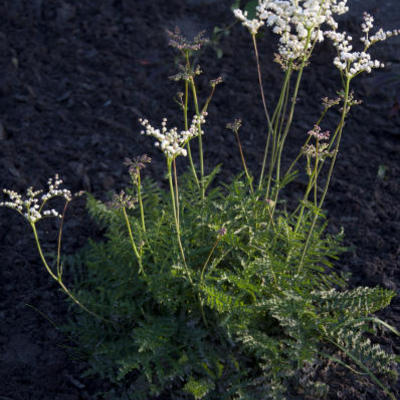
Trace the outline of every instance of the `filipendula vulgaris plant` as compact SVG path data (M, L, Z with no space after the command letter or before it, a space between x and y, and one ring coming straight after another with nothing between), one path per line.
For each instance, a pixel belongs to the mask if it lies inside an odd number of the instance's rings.
M345 279L333 270L332 263L342 251L341 235L333 236L325 233L326 222L322 210L334 169L346 116L357 103L349 85L357 75L384 66L368 54L370 46L400 32L379 30L372 35L373 18L365 13L362 25L362 51L354 52L349 34L339 32L335 17L347 11L346 1L328 0L259 0L252 19L238 8L233 13L249 29L254 47L263 108L267 122L266 143L263 162L257 175L248 170L239 134L241 120L236 120L227 126L236 137L244 171L229 184L212 184L220 166L205 174L202 136L208 108L220 78L211 81L210 94L202 105L197 93L196 78L202 71L191 56L206 42L201 33L190 42L177 31L169 33L171 45L179 51L183 61L173 79L183 84L177 99L183 114L183 130L168 127L165 118L158 129L145 119L141 119L142 134L153 138L165 157L169 191L164 191L148 179L142 179L142 171L151 160L147 155L125 160L133 185L104 204L88 194L88 208L91 215L105 230L105 241L91 243L77 255L63 258L76 278L73 292L63 284L60 252L62 225L66 209L73 196L69 191L60 189L61 179L49 180L49 192L43 195L29 187L25 198L13 191L4 190L11 200L0 204L16 210L27 219L33 231L41 259L48 273L75 304L73 318L64 328L76 341L77 355L87 361L88 373L110 383L108 393L97 393L98 398L143 400L166 393L171 399L248 400L283 399L288 395L301 392L310 398L325 398L329 390L328 382L320 382L315 372L324 360L343 365L355 374L368 377L390 398L395 399L387 383L396 379L396 357L371 342L371 334L379 328L399 335L396 329L373 314L389 304L395 293L386 289L361 287L347 291ZM317 43L330 38L338 52L333 64L339 69L343 86L336 99L324 98L321 116L309 130L304 144L288 169L283 170L282 154L292 123L303 72ZM277 58L284 72L282 88L274 112L270 114L262 88L262 78L257 46L257 33L266 24L280 37ZM37 225L41 218L50 216L61 217L57 255L52 267L41 249ZM308 181L303 197L292 210L282 206L282 191L291 182L302 160ZM340 107L341 116L332 133L322 128L326 114L333 107ZM49 199L62 196L67 201L63 213L44 209ZM179 178L176 163L187 156L190 170Z

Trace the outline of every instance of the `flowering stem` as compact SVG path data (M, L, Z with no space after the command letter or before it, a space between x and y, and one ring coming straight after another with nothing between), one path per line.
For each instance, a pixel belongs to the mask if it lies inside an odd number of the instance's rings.
M132 248L137 259L139 264L139 273L143 273L145 275L143 268L142 262L142 258L138 250L134 240L130 223L126 210L126 209L123 205L122 209L125 221L128 231L132 247Z
M170 188L171 198L173 211L177 235L178 244L180 251L182 259L189 281L193 286L193 281L189 270L186 261L184 251L182 244L180 235L180 231L179 216L178 217L179 212L175 198L175 194L174 187L172 179L172 159L168 158L167 160L168 176Z
M265 97L262 80L262 77L260 63L258 50L256 38L256 34L252 34L252 38L255 55L257 67L258 80L263 107L265 116L267 120L268 126L268 133L266 145L264 152L263 161L259 180L259 184L258 188L261 189L262 184L264 175L265 168L271 137L273 130L272 124L267 107Z
M43 264L50 275L60 286L65 293L81 308L88 313L97 318L107 322L112 322L97 314L87 308L81 303L79 301L67 288L62 281L61 276L56 276L51 269L48 264L43 253L36 228L35 223L30 222L31 227L33 231L34 236L38 251Z
M266 119L267 119L269 131L270 133L272 130L272 125L271 121L267 107L264 93L260 63L258 49L256 40L256 36L253 32L252 37L252 39L254 48L257 67L258 79L262 101L264 111Z
M184 103L183 109L184 117L184 127L187 132L188 128L188 110L189 88L189 82L186 78L185 80L185 84ZM190 144L188 141L187 146L189 160L193 175L196 183L200 190L200 185L194 164L191 152ZM186 66L189 70L190 67L189 54L187 50L185 53L186 62Z
M314 185L314 190L316 186L318 172L317 167L317 160L316 162L313 171L309 179L309 181L302 201L299 215L294 232L297 232L300 226L302 220L307 199ZM318 154L318 150L317 149L316 154ZM317 207L317 204L314 205ZM296 210L297 211L298 207Z
M67 200L64 207L61 220L58 237L57 252L57 274L60 279L62 276L62 263L60 266L61 252L61 248L62 236L63 226L65 215L69 202L68 200Z
M177 203L175 199L175 195L176 191L174 193L174 187L172 179L172 159L168 157L167 161L168 175L171 196L172 206L174 214L175 224L176 227L178 244L186 273L190 283L194 289L194 283L190 272L186 262L183 246L181 240L180 233L179 214L179 210L177 207ZM200 310L204 324L208 326L207 320L204 312L203 303L199 292L197 292L197 298L199 302ZM176 180L176 169L174 169L174 175ZM177 179L176 182L176 188L177 186Z
M173 167L174 175L175 196L176 202L176 207L177 213L176 213L178 225L180 225L180 211L179 200L178 183L177 176L176 163L176 159L174 158L172 163Z
M204 105L202 111L202 113L206 112L208 108L209 104L211 101L214 95L216 85L215 84L213 85L212 86L211 92Z
M341 118L339 125L338 130L334 136L333 140L337 137L334 153L333 152L332 160L325 185L318 207L321 210L328 190L333 173L334 168L338 152L344 125L345 118L347 114L351 78L348 77L345 82L344 99L343 108ZM305 256L307 252L314 229L318 218L317 212L314 216L303 250L300 262L298 268L298 273L300 273L303 267ZM333 144L332 140L331 144Z
M268 199L270 195L270 191L272 180L272 176L276 161L279 148L278 129L278 125L282 126L285 117L285 113L286 112L282 113L282 108L286 109L287 99L289 93L288 92L290 88L289 82L291 77L292 69L291 64L286 72L284 83L282 87L278 103L274 112L273 119L274 125L272 134L273 138L272 151L269 170L266 192L266 199ZM281 123L278 122L281 121Z
M138 196L138 200L140 209L142 226L143 232L146 232L145 220L144 217L144 210L142 198L141 189L141 181L140 170L141 169L137 168L137 182Z
M274 207L272 212L274 215L275 208L278 198L280 190L280 171L282 155L283 150L285 141L289 132L292 122L294 114L297 97L300 84L302 77L302 75L307 59L306 55L302 61L298 74L293 95L291 103L291 107L289 113L288 120L287 120L284 132L281 138L278 139L278 156L276 164L276 182L277 184L274 201Z
M204 280L204 274L207 266L211 258L211 257L215 250L220 240L221 236L222 235L218 235L218 236L207 258L203 266L201 274L200 283L202 284Z
M203 151L202 140L201 129L201 125L199 121L198 125L199 133L198 137L199 139L199 152L200 160L201 188L202 199L204 200L205 195L204 180L204 168ZM195 108L196 114L199 118L200 116L200 111L197 96L196 88L195 83L193 77L191 77L190 80Z
M319 140L317 140L316 145L316 158L314 172L314 206L317 207L317 198L318 182L319 158L318 156L319 152Z
M238 129L234 129L235 136L237 141L241 158L244 169L249 185L250 189L252 194L254 194L252 179L248 171L241 144L238 132Z
M283 180L287 180L286 179L289 175L293 169L296 164L303 154L302 150L301 149L299 153L297 156L291 164L284 176ZM325 107L321 114L320 119L319 117L318 121L314 124L319 126L324 118L329 108L330 107ZM311 135L310 137L309 135L302 147L302 149L308 144L311 139Z

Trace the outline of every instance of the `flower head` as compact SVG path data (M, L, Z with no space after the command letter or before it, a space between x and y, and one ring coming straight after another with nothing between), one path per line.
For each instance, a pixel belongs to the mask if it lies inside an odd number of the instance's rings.
M9 201L0 202L0 206L4 206L15 210L27 219L32 225L44 217L57 217L61 218L62 216L56 209L42 210L49 199L56 197L63 197L68 203L72 198L72 193L67 189L60 189L60 186L63 182L56 173L55 177L48 180L48 192L43 194L43 190L34 190L32 186L27 189L25 197L15 191L7 189L3 189L3 192L9 197Z
M179 50L184 51L198 51L204 44L208 42L208 39L204 37L205 31L202 31L191 40L188 39L181 34L181 30L177 26L173 32L168 30L166 31L169 38L169 45Z
M350 79L363 72L369 73L376 68L383 68L384 64L378 60L372 58L368 51L371 46L379 41L383 41L392 36L400 35L400 30L393 30L384 32L382 28L377 31L374 35L370 36L370 31L373 27L373 17L369 14L365 12L363 16L363 21L361 25L361 29L364 34L360 40L364 45L364 49L361 51L353 51L352 37L346 33L340 33L335 30L325 32L325 35L332 40L334 47L336 47L338 54L334 61L334 65Z
M238 9L234 10L235 16L249 29L252 34L256 34L259 28L265 24L270 27L274 33L280 35L279 48L279 59L283 67L290 62L294 62L299 59L308 58L315 42L320 42L324 40L324 37L321 25L325 23L336 30L337 24L334 18L335 14L339 15L348 11L347 0L259 0L256 9L256 18L251 20L247 18L247 12L243 12Z
M264 26L264 21L261 20L257 18L253 19L249 19L247 18L248 14L247 11L243 11L239 9L236 9L232 12L234 12L235 17L241 21L242 21L242 25L249 29L250 33L253 35L257 34L260 27Z
M331 151L327 150L329 146L328 143L322 143L318 146L310 145L304 145L302 149L302 153L306 155L307 157L316 158L319 160L323 160L327 157L333 157L335 153L335 150Z
M339 104L341 100L340 96L334 99L330 99L327 97L325 97L321 99L322 101L323 106L325 110L327 110L332 107Z
M329 131L321 132L321 127L317 125L314 125L314 128L306 133L310 134L309 135L314 137L318 140L328 140L330 136L330 132Z
M232 130L234 132L238 132L242 124L242 123L241 119L235 119L234 122L230 123L227 123L226 128Z
M137 200L136 198L132 196L127 194L122 190L119 194L114 194L112 199L107 205L111 208L119 209L124 208L133 209Z
M155 128L151 126L148 120L144 119L139 119L139 123L146 129L141 131L141 134L152 136L156 138L155 146L160 148L167 157L169 159L173 159L180 155L186 156L188 151L184 148L186 145L192 138L204 134L200 126L205 123L206 112L204 112L199 116L195 115L193 118L189 129L179 132L176 127L169 129L167 127L167 118L162 119L161 129Z

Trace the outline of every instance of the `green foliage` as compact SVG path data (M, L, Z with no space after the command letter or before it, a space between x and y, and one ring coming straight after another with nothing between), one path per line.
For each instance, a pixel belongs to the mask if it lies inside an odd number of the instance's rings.
M92 242L73 262L77 285L75 292L80 301L111 322L94 321L92 316L79 312L65 329L75 337L82 356L88 360L88 374L96 374L114 385L107 398L144 399L166 393L177 399L282 399L290 385L300 377L304 366L321 360L321 349L331 345L331 355L336 353L335 343L378 375L395 375L394 358L364 336L372 324L366 318L372 313L386 306L394 295L390 290L363 288L341 291L334 288L344 280L333 271L332 263L341 251L340 236L323 235L323 226L315 230L301 272L297 270L311 218L304 218L303 226L296 231L290 217L282 212L271 220L268 205L259 192L249 196L247 184L238 178L228 185L210 189L204 201L198 195L198 188L189 175L184 175L180 183L181 233L186 262L194 281L191 285L179 252L175 232L174 218L169 196L147 180L143 185L146 232L141 227L139 209L128 210L134 238L143 241L143 259L144 273L139 273L139 266L126 233L127 228L121 210L110 208L90 197L88 201L89 212L106 230L104 243ZM327 392L327 384L310 380L307 387L316 399ZM227 230L223 234L218 233L222 226Z

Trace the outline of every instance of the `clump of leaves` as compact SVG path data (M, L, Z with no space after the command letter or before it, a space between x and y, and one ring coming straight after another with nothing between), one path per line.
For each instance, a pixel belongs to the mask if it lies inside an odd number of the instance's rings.
M314 232L301 274L297 272L309 220L295 233L294 222L283 213L270 220L270 204L261 200L258 193L248 197L248 185L239 177L230 184L209 190L204 200L195 195L198 191L195 181L187 174L182 180L180 193L182 242L192 282L179 256L178 244L174 239L175 221L168 195L148 180L143 181L144 205L146 212L146 233L142 229L140 212L136 209L129 210L129 220L135 236L143 238L143 272L133 253L121 208L109 208L90 196L88 202L89 212L106 230L104 242L92 242L75 260L74 267L77 278L74 295L110 323L95 321L87 312L78 313L66 329L75 337L90 366L88 372L113 382L115 398L144 399L168 392L173 399L252 399L281 398L296 378L296 371L325 357L336 357L337 348L343 350L343 362L362 366L375 375L388 374L395 376L394 357L372 343L362 334L369 331L372 320L371 313L386 306L395 293L384 289L359 288L352 291L338 291L332 288L343 286L345 281L332 269L332 263L343 250L340 244L341 237L324 234L322 225Z

